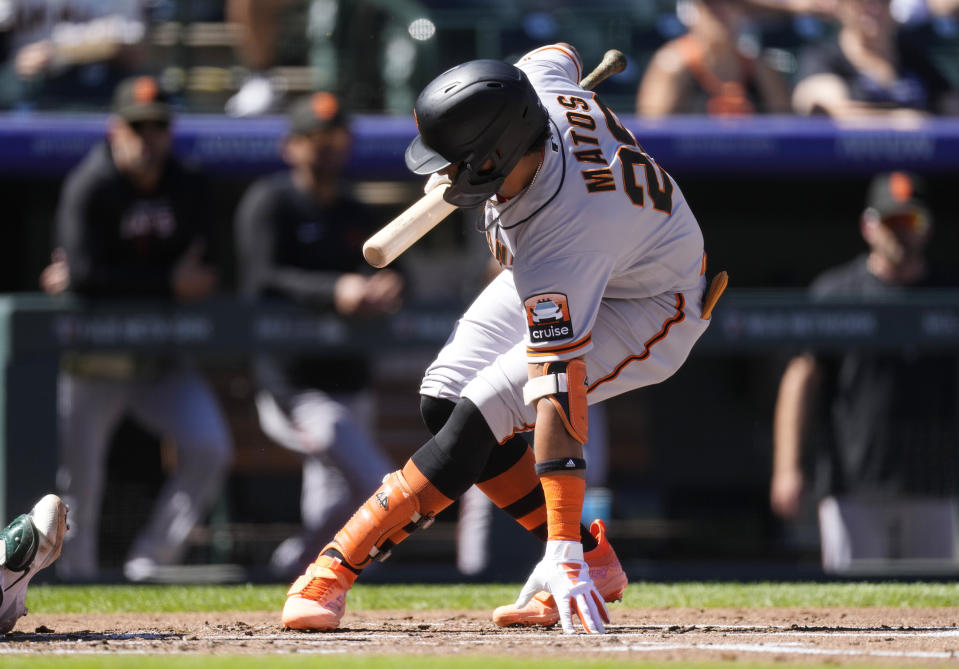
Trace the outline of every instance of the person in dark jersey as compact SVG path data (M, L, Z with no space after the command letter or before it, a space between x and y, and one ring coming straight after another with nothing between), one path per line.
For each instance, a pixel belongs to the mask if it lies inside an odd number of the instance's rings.
M334 94L319 92L294 102L289 113L290 131L283 148L283 157L291 169L262 179L252 185L241 202L236 217L236 236L242 293L256 299L284 300L347 318L389 315L401 307L404 284L401 274L393 270L371 271L362 258L362 243L378 226L371 210L349 195L341 173L350 151L351 135L348 119ZM257 405L262 430L278 444L301 454L304 460L301 506L303 532L284 541L274 552L270 566L279 575L290 576L300 573L330 535L393 467L391 461L369 436L373 413L369 357L362 352L329 354L321 352L295 356L261 355L253 363L258 388Z
M787 518L797 514L804 485L799 456L804 443L816 446L817 486L822 561L826 571L839 572L873 561L899 558L954 560L956 540L956 496L959 467L959 421L957 417L957 358L947 354L918 355L915 351L873 351L854 349L836 357L805 352L790 361L781 381L774 419L774 466L771 487L772 510ZM931 230L930 214L922 198L923 183L914 175L896 172L875 177L861 221L862 234L869 247L868 252L819 276L811 287L816 299L877 299L906 294L912 289L957 285L927 260L925 251ZM829 427L814 431L812 419L821 400Z
M88 298L129 298L189 302L210 296L218 286L217 274L208 260L209 233L202 176L180 163L171 153L173 112L155 77L144 76L125 80L117 87L106 141L97 145L67 177L58 206L53 259L41 276L41 285L50 295L67 291ZM61 494L71 510L71 528L57 572L67 579L87 580L99 577L98 532L109 438L124 414L129 413L147 428L170 439L176 449L176 468L165 484L146 527L137 536L123 569L129 580L151 580L163 567L177 564L184 556L190 531L211 507L231 461L232 439L213 391L191 363L179 356L111 354L68 354L63 357L59 388L60 469L57 477Z

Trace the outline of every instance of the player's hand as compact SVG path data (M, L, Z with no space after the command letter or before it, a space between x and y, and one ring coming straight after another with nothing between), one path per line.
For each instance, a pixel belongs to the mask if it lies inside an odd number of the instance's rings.
M604 624L609 622L608 613L603 599L590 578L588 565L583 559L582 543L571 541L548 541L544 558L534 569L523 588L515 604L519 608L525 606L536 592L544 590L552 595L557 606L564 633L569 634L575 633L572 621L572 612L576 611L587 633L605 634Z
M770 490L770 501L772 510L778 515L785 518L793 518L799 513L800 499L803 486L803 480L802 473L796 468L774 472Z
M392 270L382 270L370 276L354 273L346 273L340 276L334 287L334 307L339 314L345 316L364 316L383 315L395 313L401 307L404 281L401 275Z
M424 186L424 193L428 193L437 187L444 184L449 186L452 182L450 177L445 172L437 172L430 175Z
M357 273L343 273L336 281L334 287L334 308L341 316L352 316L360 314L366 290L367 277Z
M398 272L391 270L381 270L370 276L366 284L364 299L365 310L372 314L383 315L394 314L402 305L402 299L405 283L403 277Z
M51 255L51 262L42 272L40 278L40 284L45 293L51 295L58 295L64 292L69 288L70 280L66 252L61 248L55 248Z
M14 64L15 71L19 77L26 79L32 78L49 69L53 61L55 50L52 42L48 40L35 41L20 48L15 57Z
M171 288L175 297L184 301L198 300L208 296L215 291L218 283L217 272L205 264L202 257L206 246L201 242L197 241L192 244L178 261L171 276Z

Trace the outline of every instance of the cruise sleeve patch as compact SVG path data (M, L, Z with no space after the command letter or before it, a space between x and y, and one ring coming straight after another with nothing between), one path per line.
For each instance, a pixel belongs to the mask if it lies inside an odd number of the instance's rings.
M534 345L538 343L565 340L574 337L567 296L561 293L544 293L531 296L524 301L524 309L526 313L530 342Z

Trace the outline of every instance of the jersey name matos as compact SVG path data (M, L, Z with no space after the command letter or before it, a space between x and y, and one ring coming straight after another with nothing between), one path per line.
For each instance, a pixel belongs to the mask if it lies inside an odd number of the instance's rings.
M526 73L548 113L551 135L545 148L542 164L525 192L505 202L488 200L485 212L486 233L492 253L500 263L511 270L528 320L528 354L535 359L537 351L554 356L563 347L564 358L585 353L591 346L590 335L602 298L636 299L692 289L700 283L703 264L703 239L698 225L677 184L645 151L612 111L594 93L580 88L581 64L574 53L556 44L527 53L516 65Z

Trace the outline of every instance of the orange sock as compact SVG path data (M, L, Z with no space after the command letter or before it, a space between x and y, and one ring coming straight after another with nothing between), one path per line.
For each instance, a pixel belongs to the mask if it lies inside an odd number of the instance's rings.
M522 456L506 470L494 477L477 483L477 487L498 507L514 518L522 526L543 540L546 540L546 509L544 495L534 468L535 462L532 450L526 446Z
M557 471L542 475L541 480L545 494L548 530L548 540L580 541L580 521L585 494L585 480L577 476Z

